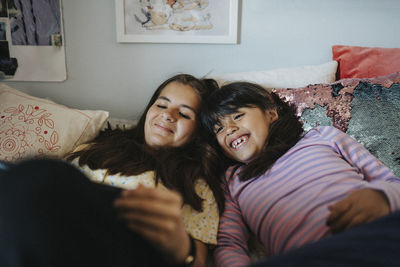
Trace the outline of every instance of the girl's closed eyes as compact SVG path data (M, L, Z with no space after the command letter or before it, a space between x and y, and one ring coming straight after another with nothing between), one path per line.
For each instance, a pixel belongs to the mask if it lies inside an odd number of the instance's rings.
M192 117L182 112L179 112L179 115L184 118L189 120L193 118Z
M180 111L178 112L180 116L184 118L189 120L192 119L192 116L188 114L187 114L184 112ZM167 105L157 104L156 106L161 109L167 109L168 107Z

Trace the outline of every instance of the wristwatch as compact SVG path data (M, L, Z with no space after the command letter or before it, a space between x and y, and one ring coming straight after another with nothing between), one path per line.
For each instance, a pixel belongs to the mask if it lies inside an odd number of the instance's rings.
M196 246L194 240L190 234L189 233L190 246L190 250L188 256L185 258L183 266L191 266L191 264L195 261L196 251Z

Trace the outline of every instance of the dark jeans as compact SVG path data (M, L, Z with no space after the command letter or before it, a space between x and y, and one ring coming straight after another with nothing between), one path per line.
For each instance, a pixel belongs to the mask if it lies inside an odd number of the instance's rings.
M375 266L390 267L400 266L400 212L396 212L378 220L362 225L320 241L288 252L279 256L272 257L251 265L251 267L269 267L298 266L317 267L321 266L326 267L346 266L369 267Z
M158 252L142 238L127 228L124 222L118 219L112 204L113 200L119 195L120 189L91 182L77 169L64 162L52 160L32 160L13 165L0 173L0 267L37 266L44 267L53 266L167 266Z

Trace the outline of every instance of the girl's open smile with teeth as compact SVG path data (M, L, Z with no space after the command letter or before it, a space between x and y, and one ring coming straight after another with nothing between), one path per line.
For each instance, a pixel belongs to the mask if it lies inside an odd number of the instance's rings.
M243 135L245 136L242 136L236 139L231 143L231 147L235 149L237 149L247 141L249 137L248 135Z
M224 116L215 127L215 133L219 144L227 156L240 162L247 163L259 156L262 151L268 135L270 126L278 117L276 110L267 110L265 111L257 107L242 107L235 112Z

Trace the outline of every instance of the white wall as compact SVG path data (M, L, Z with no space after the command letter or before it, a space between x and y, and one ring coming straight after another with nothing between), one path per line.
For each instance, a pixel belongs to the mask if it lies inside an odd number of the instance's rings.
M112 117L136 119L142 110L158 84L170 76L180 72L190 73L197 76L202 76L212 71L216 74L234 72L272 69L324 63L331 60L331 45L338 44L365 46L400 47L400 0L242 0L240 8L240 43L236 45L206 44L122 44L116 43L115 17L115 6L113 0L63 0L63 9L68 79L62 83L47 82L7 82L9 85L36 96L47 97L55 101L75 108L88 109L104 109L109 111Z

